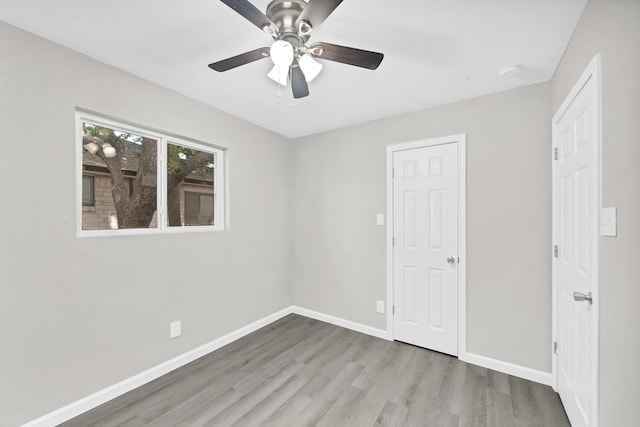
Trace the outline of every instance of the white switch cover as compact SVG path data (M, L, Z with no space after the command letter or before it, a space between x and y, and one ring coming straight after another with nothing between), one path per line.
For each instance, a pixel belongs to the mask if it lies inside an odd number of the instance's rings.
M601 222L602 220L601 229L601 236L609 236L613 237L617 236L617 207L610 207L608 208L603 208L601 214Z
M384 215L383 213L380 213L376 214L376 225L384 225Z
M377 303L377 307L376 309L378 313L384 313L385 311L384 301L378 300Z
M181 335L181 321L178 320L170 323L170 338L172 339L177 337Z

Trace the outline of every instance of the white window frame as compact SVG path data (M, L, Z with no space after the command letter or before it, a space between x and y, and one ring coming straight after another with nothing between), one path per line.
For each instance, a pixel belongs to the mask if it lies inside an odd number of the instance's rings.
M75 144L76 158L76 221L77 237L116 236L202 232L225 231L225 171L225 149L216 146L155 130L151 130L112 119L105 118L95 114L76 110L76 140ZM154 228L117 229L101 230L82 230L83 213L82 204L83 148L83 123L88 123L157 140L158 158L157 172L157 199L158 203L156 212L157 224ZM173 144L214 154L214 211L215 225L169 226L166 219L167 195L165 190L167 186L167 172L166 168L167 144Z

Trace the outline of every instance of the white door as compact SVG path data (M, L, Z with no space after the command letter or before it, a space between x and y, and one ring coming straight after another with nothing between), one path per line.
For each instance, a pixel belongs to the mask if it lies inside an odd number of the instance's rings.
M597 372L597 311L593 299L598 282L597 255L599 190L597 116L597 94L593 77L588 79L565 103L566 107L560 109L553 123L555 159L554 164L554 220L556 252L557 366L558 391L573 427L596 426Z
M395 152L393 156L393 232L394 238L393 255L394 339L457 356L458 328L458 155L457 144L451 143Z

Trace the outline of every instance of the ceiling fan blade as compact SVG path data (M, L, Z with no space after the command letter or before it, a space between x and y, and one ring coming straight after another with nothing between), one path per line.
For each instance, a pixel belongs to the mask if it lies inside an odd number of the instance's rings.
M277 26L263 13L247 0L220 0L225 4L236 11L239 14L251 22L262 30L269 33L273 36L277 34L278 30Z
M309 52L316 58L328 60L347 64L373 70L377 69L384 57L383 53L379 53L348 47L323 42L319 42L311 45Z
M298 64L297 60L291 65L291 81L293 96L296 99L308 96L309 92L308 85L304 75Z
M263 47L235 56L216 62L209 64L208 66L215 71L222 72L259 60L270 56L270 47Z
M296 21L296 27L298 27L301 21L306 21L310 23L312 27L317 28L340 4L344 0L309 0Z

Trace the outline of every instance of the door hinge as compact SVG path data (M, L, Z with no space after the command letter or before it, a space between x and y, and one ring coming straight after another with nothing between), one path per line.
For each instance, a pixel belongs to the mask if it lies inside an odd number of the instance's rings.
M555 258L558 258L558 246L556 245L554 245L553 254Z
M556 341L554 341L553 347L553 351L557 356L558 352L558 342Z
M395 168L392 168L392 178L395 177Z
M395 246L395 237L392 237L392 246Z
M557 162L558 158L558 148L554 148L554 160L556 160Z
M392 305L392 314L395 314L395 305Z

